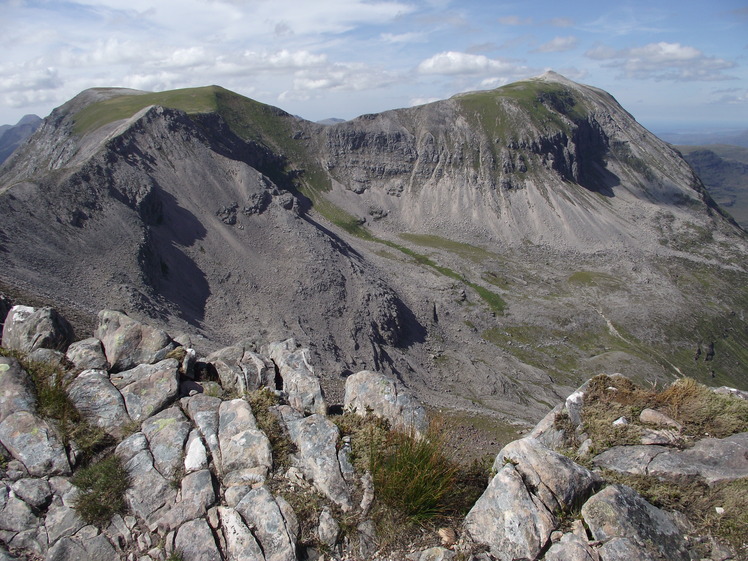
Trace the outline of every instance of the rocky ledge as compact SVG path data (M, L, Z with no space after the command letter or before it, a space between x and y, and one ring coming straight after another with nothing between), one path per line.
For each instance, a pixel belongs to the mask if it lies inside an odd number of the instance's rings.
M748 406L740 392L723 391L718 407L731 410L738 422L727 427L720 416L720 434L694 436L692 417L680 422L667 404L688 408L682 385L646 396L654 407L631 406L635 393L624 378L595 377L547 415L528 436L504 446L494 462L489 484L462 522L424 533L413 543L392 544L373 512L378 496L371 474L353 465L350 436L342 436L323 394L308 352L290 340L270 343L257 350L240 343L199 358L186 337L173 337L114 310L101 311L94 337L73 343L69 324L53 310L13 306L4 321L0 379L0 559L246 560L287 561L300 559L519 560L720 560L745 558L746 500L717 505L703 516L717 523L700 526L668 504L653 505L634 489L640 478L707 489L739 484L745 496L748 473ZM415 440L428 438L426 411L399 382L376 372L362 371L347 378L344 408L350 415L382 417L390 427L407 431ZM112 458L122 468L111 481L122 483L122 505L104 520L91 516L91 478L84 475L91 466L104 466ZM85 447L69 421L49 414L37 383L41 364L80 415L79 424L97 432L97 445ZM735 527L740 539L729 541L709 529L719 527L721 515ZM629 412L613 421L598 413Z

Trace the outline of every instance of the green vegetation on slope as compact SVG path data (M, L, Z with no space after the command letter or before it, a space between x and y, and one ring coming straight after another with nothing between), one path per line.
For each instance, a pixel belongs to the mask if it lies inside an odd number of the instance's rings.
M464 113L475 127L482 128L491 140L509 141L514 139L515 129L519 128L503 104L510 103L522 109L523 118L529 116L533 124L542 130L570 132L568 123L561 115L573 120L585 118L587 113L585 106L571 90L559 84L539 81L520 81L494 90L475 92L460 95L455 98L462 107Z
M126 94L93 103L79 111L74 118L74 134L83 135L115 121L129 118L145 107L157 105L184 111L189 114L216 112L217 107L216 94L221 88L214 86L183 89L162 92L131 95Z

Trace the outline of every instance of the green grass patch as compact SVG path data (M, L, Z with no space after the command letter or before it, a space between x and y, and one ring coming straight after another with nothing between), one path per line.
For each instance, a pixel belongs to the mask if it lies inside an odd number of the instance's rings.
M125 94L90 104L75 114L73 132L78 135L84 135L114 121L129 118L145 107L157 105L184 111L189 114L213 112L217 110L216 92L222 88L215 86L191 88L154 93L147 93L131 95Z
M277 415L272 412L269 408L280 404L280 399L268 388L263 388L247 394L247 399L254 415L259 429L268 437L271 446L274 470L286 469L291 466L291 457L296 451L296 446L291 440L284 425L280 421Z
M398 237L421 246L445 250L476 263L481 263L489 259L498 259L499 256L484 249L476 246L447 239L439 236L422 234L402 233Z
M125 493L130 484L129 475L118 456L112 454L99 461L77 471L70 482L81 490L72 506L85 522L102 528L108 524L114 514L124 514L126 510Z

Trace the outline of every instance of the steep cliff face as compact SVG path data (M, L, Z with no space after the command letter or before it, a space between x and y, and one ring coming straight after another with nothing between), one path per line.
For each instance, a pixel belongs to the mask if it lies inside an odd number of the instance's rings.
M4 248L8 258L3 271L39 292L68 298L85 307L96 307L102 298L111 305L167 320L181 320L184 327L200 328L211 340L255 338L267 332L316 338L341 363L380 366L378 346L406 342L409 317L403 317L404 305L371 267L351 253L344 243L301 215L297 199L259 170L278 166L281 157L263 147L237 138L216 115L193 120L182 112L151 105L127 119L79 138L69 117L52 127L49 121L39 138L40 151L32 158L10 161L2 203Z
M559 396L599 371L619 371L652 380L688 374L701 380L746 387L747 235L713 203L688 165L671 148L646 131L605 92L550 74L495 90L465 94L424 106L387 112L327 126L311 123L217 87L154 93L108 89L88 90L53 112L34 138L0 169L0 249L5 259L0 275L4 289L86 313L105 307L121 309L206 338L205 346L292 336L316 352L329 390L341 389L341 375L368 367L396 374L431 404L500 412L525 419L537 419ZM693 360L695 349L714 344L714 361Z
M621 245L653 251L652 231L661 212L672 212L677 222L686 220L704 227L718 227L723 221L710 219L709 210L714 206L690 168L672 149L645 130L605 92L576 84L552 72L538 78L492 91L465 94L426 106L362 117L326 129L321 147L324 163L339 190L339 202L357 216L365 217L372 209L387 212L387 220L378 221L372 228L427 232L513 245L532 243L588 253Z

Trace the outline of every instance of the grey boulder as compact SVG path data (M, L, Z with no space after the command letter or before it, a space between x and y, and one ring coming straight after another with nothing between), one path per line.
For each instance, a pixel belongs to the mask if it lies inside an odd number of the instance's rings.
M392 427L407 430L411 430L420 435L424 435L428 428L426 412L424 408L413 395L394 380L380 373L364 370L352 375L346 379L344 403L345 408L355 411L358 415L364 415L370 411L377 416L387 419Z
M84 370L92 369L109 370L109 365L101 341L96 338L88 338L83 340L72 343L67 350L66 357L77 369Z
M70 465L64 448L57 434L47 422L33 413L26 411L20 411L7 416L0 425L0 441L13 457L21 462L32 476L40 477L52 475L64 475L70 473Z
M0 422L13 413L21 411L34 412L36 407L36 401L34 385L29 375L14 358L0 357Z
M674 561L690 561L690 555L684 546L685 542L683 535L669 515L646 501L631 488L623 485L610 485L589 499L582 508L582 515L594 538L600 541L607 542L608 550L601 550L601 557L606 561L622 561L630 559L664 558Z
M117 437L122 437L126 426L131 420L127 412L123 396L111 382L107 372L103 370L86 370L78 375L71 383L67 390L68 395L73 403L84 418L93 424L104 429L109 433Z
M7 348L28 353L41 348L54 349L64 352L73 339L73 329L67 321L52 308L37 308L17 305L11 308L5 320L2 337L2 345Z
M149 326L131 318L122 312L110 310L101 310L98 315L99 323L94 336L101 341L108 361L113 371L120 371L129 369L139 364L150 364L163 360L173 347L171 338L162 330Z
M327 409L319 379L309 361L309 349L301 348L297 349L295 339L289 339L282 342L275 342L268 345L268 354L277 367L283 382L283 390L287 395L289 405L301 413L326 415Z
M240 346L226 347L208 355L204 361L213 364L219 376L221 384L224 390L237 392L241 395L258 389L264 386L274 387L274 378L275 374L273 365L258 355Z
M167 359L154 364L142 364L130 370L112 374L110 378L123 396L128 414L133 421L142 421L165 407L177 398L179 382L178 362L173 359Z

